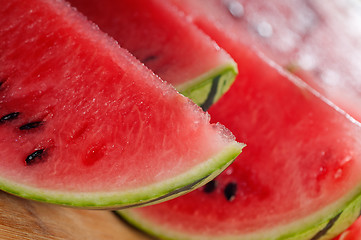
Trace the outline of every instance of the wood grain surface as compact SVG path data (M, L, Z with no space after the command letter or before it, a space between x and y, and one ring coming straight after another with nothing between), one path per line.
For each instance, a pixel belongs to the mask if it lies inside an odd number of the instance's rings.
M123 222L112 212L100 210L83 210L36 202L19 198L0 191L0 239L12 240L23 239L35 240L38 239L55 239L78 240L150 240L150 238L135 230L129 227Z

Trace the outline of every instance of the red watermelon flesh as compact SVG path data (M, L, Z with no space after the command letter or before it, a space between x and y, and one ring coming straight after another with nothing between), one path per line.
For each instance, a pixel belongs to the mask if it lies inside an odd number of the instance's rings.
M236 64L230 56L205 34L190 23L185 16L175 8L162 6L165 4L152 0L147 1L139 0L105 0L101 1L93 0L69 0L69 2L103 30L116 39L120 45L128 50L147 66L164 80L169 82L185 95L189 97L205 110L226 91L234 80L237 71Z
M222 126L209 123L209 117L199 108L158 78L125 50L120 47L77 12L62 1L36 0L0 0L0 103L0 189L25 197L60 204L89 207L124 207L149 203L184 193L212 178L228 165L240 151L241 145L235 142L231 134Z
M229 52L238 64L239 74L234 84L221 100L210 108L209 112L215 122L219 121L230 129L236 136L237 140L247 142L247 147L232 165L209 185L186 195L158 205L143 208L121 211L120 214L131 223L151 234L163 239L267 239L329 239L347 227L360 214L361 198L357 197L360 193L361 185L360 169L361 165L361 126L300 80L287 74L240 42L221 31L221 25L211 24L207 18L194 18L196 24L216 40L220 46Z
M359 121L361 121L361 112L359 108L361 104L361 82L359 77L361 73L361 2L353 0L340 1L336 0L325 1L321 0L273 0L269 1L253 0L211 0L206 4L201 1L178 1L180 7L189 12L200 21L205 22L209 19L212 23L217 22L217 26L224 34L243 42L247 45L258 49L278 64L296 73L305 81L320 92L337 105Z

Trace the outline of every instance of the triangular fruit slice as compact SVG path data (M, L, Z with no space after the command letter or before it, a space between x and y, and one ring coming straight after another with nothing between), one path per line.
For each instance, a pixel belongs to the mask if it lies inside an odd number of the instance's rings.
M127 49L147 66L164 80L170 82L179 91L206 110L226 92L234 80L237 70L236 64L230 56L205 34L193 25L189 21L181 12L174 8L165 7L156 1L126 0L119 1L115 0L70 0L69 2L92 21L96 23L100 28L118 41L121 46Z
M209 124L209 117L201 109L161 80L125 50L120 47L77 12L62 1L53 0L2 1L0 14L0 188L23 197L55 203L93 208L138 206L164 200L184 193L213 178L239 154L242 147L223 126Z
M247 146L244 151L230 167L203 188L167 202L152 206L119 212L130 222L149 233L165 239L229 240L233 239L252 240L286 239L299 240L310 239L315 240L331 238L347 227L360 214L361 200L361 126L339 110L311 88L298 79L292 78L279 68L273 68L273 63L260 56L237 40L228 38L223 32L220 25L218 30L211 27L216 25L217 21L214 25L208 24L204 29L218 39L218 44L228 51L237 62L239 69L239 75L230 89L209 111L213 121L219 121L231 130L236 136L237 140L246 142ZM194 19L205 24L208 19Z

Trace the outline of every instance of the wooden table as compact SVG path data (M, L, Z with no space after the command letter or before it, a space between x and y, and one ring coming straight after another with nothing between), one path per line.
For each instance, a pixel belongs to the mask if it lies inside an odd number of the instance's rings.
M135 230L129 227L115 214L109 211L95 210L84 210L69 208L26 200L8 194L0 191L0 239L12 240L23 239L35 240L40 239L55 239L78 240L142 240L150 240L150 238Z

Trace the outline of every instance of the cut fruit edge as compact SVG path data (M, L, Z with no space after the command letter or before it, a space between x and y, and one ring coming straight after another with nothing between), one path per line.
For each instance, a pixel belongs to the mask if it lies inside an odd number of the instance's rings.
M203 74L198 77L183 84L176 86L176 89L185 96L189 98L198 105L202 107L202 109L206 111L209 107L220 99L224 93L228 91L237 76L238 72L237 64L233 61L228 63L211 70Z
M160 18L163 19L166 15L171 21L174 26L170 29L168 26L160 27L152 27L149 29L159 31L162 37L169 35L169 31L180 28L180 33L191 36L189 41L204 45L198 56L198 64L188 65L180 67L175 67L176 73L179 73L180 68L187 71L187 67L193 68L193 65L200 65L199 69L195 72L191 69L191 74L182 76L182 83L175 83L172 78L162 71L158 74L160 78L170 83L181 93L185 96L191 99L206 111L213 103L217 102L224 93L229 89L238 73L238 68L236 63L232 58L225 50L221 48L206 34L185 17L184 13L170 3L162 3L152 0L150 4L152 7L156 6L165 12ZM107 12L104 7L97 11L95 1L88 3L87 8L84 5L86 1L69 1L76 9L91 21L98 25L100 30L112 37L121 44L119 45L126 49L152 71L157 74L157 70L147 64L146 58L142 57L141 52L144 52L144 46L140 47L138 43L130 44L130 39L119 32L117 22L124 23L123 20L133 20L126 16L123 18L116 16L114 17L118 20L108 21L108 14L120 14L115 11ZM145 20L158 22L158 18L154 13L150 13L144 18L136 16L133 17L135 22L140 22L140 33L142 30L142 25ZM176 47L175 52L180 50L184 52L198 50L187 41L184 45L174 46L170 45L174 44L171 40L169 45L173 48ZM126 1L123 3L117 4L116 9L120 7L128 10L131 1ZM210 59L214 58L214 63L204 65L199 59L209 58ZM153 52L156 50L153 45L157 46L160 43L149 40L149 47ZM140 15L144 15L144 8L139 10ZM107 0L105 5L111 4L111 0ZM164 54L171 58L173 54ZM172 63L167 63L167 65L172 65ZM176 58L171 61L177 61ZM177 54L174 55L177 59Z
M357 190L336 202L307 217L294 222L290 224L263 230L255 233L250 233L239 235L206 236L196 235L188 235L178 232L174 232L168 229L160 228L159 225L154 226L152 222L145 221L145 218L143 217L135 211L122 210L117 212L123 219L139 229L150 235L158 237L162 239L173 240L179 239L186 240L220 240L231 240L240 239L240 237L245 240L263 240L274 239L272 236L281 236L276 239L278 240L301 240L308 239L315 240L330 239L346 229L360 216L361 208L361 185Z
M147 186L140 187L135 189L123 191L101 192L67 192L52 190L46 190L34 187L16 183L10 180L0 178L0 189L12 194L25 198L43 202L53 203L62 205L92 209L122 209L132 207L144 206L168 200L184 194L197 188L205 184L217 176L231 164L234 160L242 151L242 148L246 145L235 142L231 142L212 158L173 178Z

